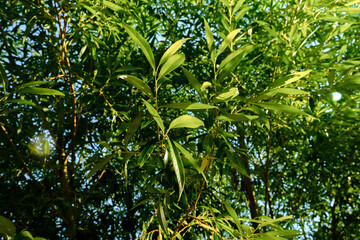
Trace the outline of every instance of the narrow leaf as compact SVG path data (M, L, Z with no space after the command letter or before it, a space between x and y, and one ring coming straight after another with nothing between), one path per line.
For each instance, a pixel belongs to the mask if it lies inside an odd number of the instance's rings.
M109 1L103 0L103 4L107 7L116 12L124 12L122 13L126 12L123 8Z
M186 78L187 78L189 82L195 90L199 95L202 101L206 103L206 99L204 94L201 90L201 86L202 86L198 80L197 80L193 74L186 69L182 67L182 69L184 73Z
M213 109L217 108L216 106L208 105L209 104L195 103L173 103L162 106L162 107L173 108L177 109L194 110L200 110Z
M216 48L215 50L214 38L210 28L205 18L204 20L205 30L206 34L206 38L208 46L209 51L211 55L211 59L214 64L215 64Z
M0 64L0 84L2 84L4 93L6 94L8 85L8 81L5 69L1 63Z
M191 38L186 38L184 39L178 40L178 41L171 45L163 55L160 60L159 65L161 65L165 62L172 56L176 53L185 42Z
M147 59L154 71L155 71L156 68L155 63L155 59L153 53L149 44L145 39L145 38L141 36L138 32L129 26L124 23L123 24L123 25L126 31L130 36L135 43L139 46L145 55Z
M138 163L139 161L139 167L142 167L149 158L151 153L154 151L155 147L155 140L148 142L144 147L139 156Z
M151 98L153 98L153 95L150 87L144 82L138 78L130 75L121 75L120 78L123 79L137 88L147 96Z
M166 219L165 212L162 205L162 201L160 199L158 202L158 220L162 229L165 233L167 235L169 235Z
M149 103L147 101L143 100L144 103L147 109L159 126L162 131L165 132L165 128L162 120L160 116L153 106Z
M57 90L45 88L31 87L29 88L23 88L18 90L17 92L20 93L24 93L42 95L53 95L66 96L63 93Z
M142 114L140 113L135 117L131 123L127 132L124 138L124 143L127 148L127 146L130 140L134 135L136 131L137 131L141 124Z
M0 233L3 233L7 235L8 236L13 237L15 235L16 229L15 225L8 219L2 216L0 216Z
M175 142L173 142L178 149L178 150L184 154L185 158L189 160L196 170L197 170L204 178L206 182L206 177L205 175L197 163L197 162L192 156L190 152L185 149L185 148L178 143L174 141Z
M243 47L228 55L221 63L217 71L218 71L219 75L217 79L220 81L222 80L232 72L233 72L243 58L249 53L255 49L255 46L251 45L247 45Z
M180 199L182 192L184 188L185 182L185 173L183 163L176 148L174 148L172 141L168 138L167 137L168 146L169 150L170 158L172 162L175 173L179 188L179 199Z
M29 105L35 107L36 107L38 106L34 103L28 100L20 99L11 99L6 102L9 102L21 104L24 104Z
M234 222L236 225L239 231L242 231L241 224L239 219L235 211L227 202L223 202L227 211L228 211L230 215L234 221Z
M159 79L166 75L177 68L181 65L182 65L185 60L185 55L183 54L176 54L172 56L168 58L168 59L161 68L160 72L158 76L158 80Z
M299 109L288 105L286 105L275 103L257 103L255 104L261 107L266 108L270 110L282 112L291 114L306 115L308 114Z
M274 88L284 86L296 81L304 77L310 73L312 71L310 70L306 70L308 71L298 72L294 73L278 80L269 85L269 88Z
M258 116L249 115L239 114L228 114L226 115L221 115L216 118L218 120L231 122L248 121L253 120L258 118Z
M33 87L49 83L48 81L33 81L23 84L22 83L19 87L20 90L22 88Z
M173 128L197 128L203 125L204 125L203 121L195 117L188 115L183 115L175 119L170 123L169 130Z
M218 56L230 45L233 40L233 39L238 33L241 29L236 29L234 30L228 34L224 41L222 43L217 53L217 57Z
M277 89L273 89L265 93L265 95L270 96L274 96L278 94L287 95L309 95L309 93L305 91L297 89L291 88L275 88Z
M97 163L94 166L91 170L87 175L87 178L89 178L94 174L100 170L112 159L113 155L112 153L111 155L109 155L102 159Z

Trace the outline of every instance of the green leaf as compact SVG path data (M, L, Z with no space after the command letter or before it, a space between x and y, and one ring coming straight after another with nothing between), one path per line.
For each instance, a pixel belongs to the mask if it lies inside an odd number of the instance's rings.
M184 188L185 182L185 172L182 160L181 159L177 150L177 148L174 148L172 141L168 138L167 139L169 152L171 161L172 161L173 166L178 184L179 190L179 198L177 199L180 199L182 192Z
M233 12L236 13L242 6L245 1L246 0L238 0L236 4L233 9Z
M233 72L240 62L245 56L256 48L254 45L245 45L237 50L230 54L223 60L218 68L217 72L219 75L217 79L219 81L220 81L230 74L232 72Z
M2 216L0 216L0 232L8 236L13 237L15 235L16 229L15 225L8 219Z
M145 39L145 38L141 36L138 32L129 26L124 23L123 24L123 25L126 31L130 36L135 43L139 46L145 55L147 59L154 71L156 70L155 61L155 59L153 53L149 44Z
M46 140L44 144L43 151L44 156L47 156L50 152L50 145L48 140Z
M165 62L172 56L176 53L185 42L191 38L186 38L184 39L178 40L178 41L171 45L163 55L160 60L159 65L161 65Z
M19 87L19 89L23 88L32 87L45 84L50 83L47 81L33 81L23 84L22 83Z
M298 72L294 73L278 80L269 85L269 88L273 88L280 87L287 85L300 79L304 77L309 74L312 70L306 70L308 71Z
M199 95L202 101L206 103L206 98L203 92L202 90L201 92L201 86L202 86L199 81L195 78L195 76L186 69L183 67L181 67L184 73L186 78L187 78L189 82L195 90Z
M231 99L235 97L239 94L238 88L231 88L229 89L228 89L222 92L215 96L213 101L212 102L226 101Z
M170 123L169 130L173 128L197 128L203 125L204 125L203 121L195 117L188 115L183 115L175 119Z
M121 75L120 78L123 79L134 86L142 92L147 96L151 98L151 99L153 98L153 94L150 87L144 82L138 78L130 75Z
M169 235L166 219L165 212L163 208L162 202L160 199L158 202L158 220L162 229L165 233L167 235Z
M24 231L21 231L18 235L17 233L14 240L18 239L25 240L32 240L34 239L31 233L28 231L22 230Z
M261 107L266 108L270 110L282 112L290 114L304 115L308 115L308 114L297 108L287 105L280 104L274 103L257 103L255 104Z
M141 124L142 114L140 113L135 117L131 123L127 132L124 138L124 143L127 148L127 146L130 140L134 135L136 131L137 131Z
M224 41L222 43L217 53L217 57L218 56L230 45L233 40L233 39L238 33L241 29L236 29L234 30L228 34Z
M221 115L216 118L216 120L226 121L231 122L248 121L250 121L258 118L258 116L249 115L239 114L228 114L224 115Z
M223 202L223 205L224 203L226 209L229 213L237 227L240 232L242 231L241 224L239 219L235 211L227 202Z
M211 61L212 59L213 64L215 64L216 48L215 50L214 38L210 28L205 18L204 20L205 30L206 34L206 38L209 51L211 56Z
M355 0L353 1L345 4L345 6L347 6L348 7L358 3L360 3L360 0Z
M177 109L194 110L200 110L213 109L217 108L216 106L208 105L209 104L195 103L173 103L162 106L162 107L173 108Z
M20 99L11 99L6 101L8 102L22 104L29 105L35 107L36 107L38 106L34 103L28 100Z
M166 75L177 68L181 65L182 65L185 60L185 55L183 54L176 54L172 56L168 58L168 59L161 68L160 72L158 76L158 80L159 79Z
M147 109L151 115L157 123L162 131L165 132L165 128L162 120L160 116L153 106L149 103L147 101L143 100L144 103Z
M289 95L309 95L309 93L305 91L297 89L291 88L274 88L276 89L271 89L271 90L265 93L265 95L270 96L274 96L278 94Z
M102 159L94 165L94 166L87 175L87 178L89 178L104 167L113 157L113 154L112 154L110 155L109 155Z
M144 146L144 147L139 156L138 163L139 161L139 167L141 168L149 158L151 153L153 153L154 150L156 145L155 146L156 141L154 140L149 142Z
M339 12L354 13L360 13L360 7L356 7L352 8L352 7L350 8L338 8L335 10Z
M31 87L29 88L25 88L19 89L17 92L19 93L26 94L46 95L50 95L55 96L53 95L66 96L63 93L57 90L46 88Z
M4 93L6 94L8 86L8 80L7 75L5 69L1 63L0 64L0 83L2 84Z
M174 141L174 145L178 148L178 150L184 154L185 158L189 160L196 170L204 177L205 181L207 181L206 178L205 174L203 172L200 167L197 163L197 162L192 156L190 152L188 151L182 146L178 143Z
M113 3L109 1L103 0L103 4L107 7L116 12L120 12L125 13L126 11L121 7L116 4Z

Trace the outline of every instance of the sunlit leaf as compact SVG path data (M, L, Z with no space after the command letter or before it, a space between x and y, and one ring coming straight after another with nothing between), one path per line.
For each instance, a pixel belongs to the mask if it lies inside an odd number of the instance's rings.
M203 125L204 125L203 121L195 117L188 115L183 115L175 119L170 123L169 130L175 128L197 128Z
M228 114L224 115L220 115L216 118L217 120L233 122L246 121L248 121L253 120L258 118L258 116L251 115L239 114Z
M123 8L116 4L109 1L103 0L103 4L107 7L116 12L126 12Z
M237 227L239 231L242 231L241 224L237 215L235 211L227 202L223 202L223 205L224 203L226 209L229 213Z
M185 55L183 54L176 54L172 56L168 58L168 59L161 68L159 75L158 74L158 79L159 79L166 75L177 68L182 65L185 60Z
M299 80L307 75L312 71L310 70L306 70L308 71L298 72L297 72L285 77L278 80L269 85L269 88L281 87L289 84Z
M243 58L249 53L255 49L255 46L251 45L246 45L233 52L226 57L221 63L217 70L219 75L217 79L219 81L220 81L230 74L232 72L233 72Z
M270 110L287 113L289 114L306 115L308 114L297 108L287 105L280 104L276 103L257 103L255 104L261 107L266 108Z
M228 34L224 41L222 43L217 53L217 56L219 56L226 48L230 46L231 42L232 42L234 37L238 34L241 29L236 29L234 30Z
M25 94L25 93L29 94L44 95L53 95L66 96L63 93L57 90L46 88L31 87L27 88L23 88L18 90L17 92L20 93Z
M231 88L229 89L228 89L222 92L215 96L213 101L212 102L226 101L231 99L235 97L239 94L238 88Z
M123 24L123 25L126 31L130 36L135 43L139 46L145 55L147 59L154 71L155 71L156 67L155 60L153 53L149 44L145 39L145 38L141 36L138 32L129 26L124 23Z
M214 38L212 33L210 27L207 22L205 18L204 21L206 35L206 38L208 47L211 57L212 62L215 64L216 48L215 50Z
M180 199L182 192L184 188L185 182L185 172L182 160L181 159L177 150L178 149L174 147L172 141L168 138L167 137L168 148L170 156L170 158L172 162L176 177L178 183L179 191L179 198L177 199Z
M163 55L160 60L159 65L161 65L165 62L172 56L176 53L185 42L191 38L186 38L184 39L178 40L178 41L171 45Z
M123 79L137 88L147 96L151 98L153 98L153 95L150 87L144 82L138 78L130 75L121 75L120 78Z
M165 132L165 128L162 120L160 116L156 110L151 104L144 100L143 101L147 109L151 115L157 123L162 131Z
M208 105L209 104L195 103L173 103L162 106L162 107L173 108L177 109L194 110L200 110L213 109L217 108L216 106Z

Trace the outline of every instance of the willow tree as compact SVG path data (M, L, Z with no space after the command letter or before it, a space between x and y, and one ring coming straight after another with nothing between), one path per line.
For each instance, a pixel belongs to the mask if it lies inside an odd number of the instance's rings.
M0 124L1 129L0 190L1 205L0 232L17 237L31 234L51 239L153 239L157 238L182 239L280 239L297 237L320 239L352 239L359 234L359 196L358 129L359 109L358 50L359 12L358 1L196 1L62 1L58 0L40 1L14 0L0 2L0 43L1 101ZM341 99L332 99L335 91Z

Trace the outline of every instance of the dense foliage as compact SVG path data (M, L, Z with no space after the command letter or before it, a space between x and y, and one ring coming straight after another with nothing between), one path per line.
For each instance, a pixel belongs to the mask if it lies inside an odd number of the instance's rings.
M359 91L360 85L359 29L360 15L359 1L334 0L250 1L186 0L182 1L114 0L7 0L0 3L0 232L20 240L22 236L39 236L49 239L247 239L354 239L360 235Z

